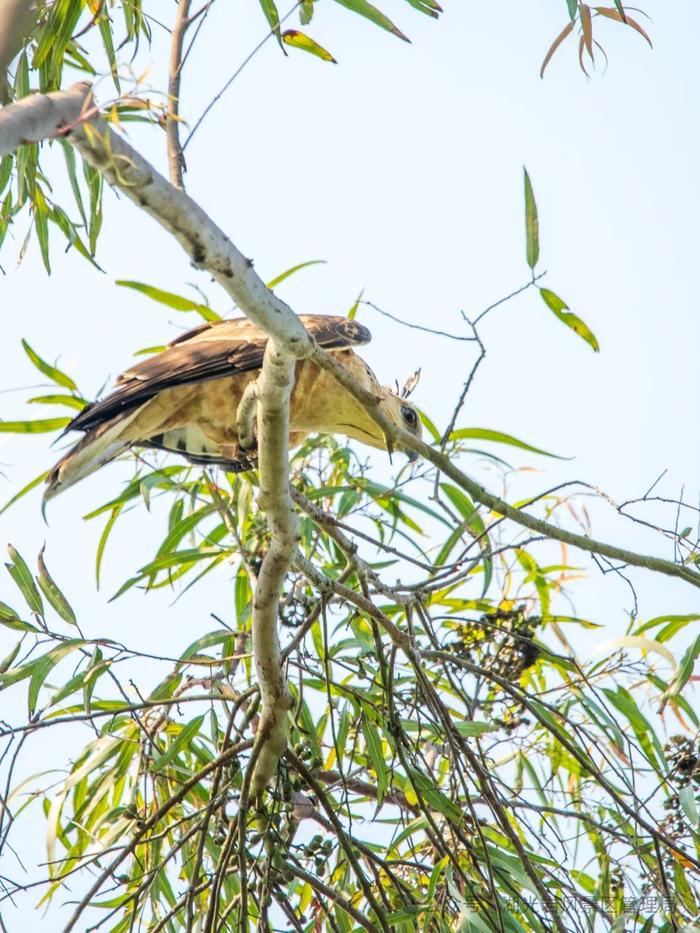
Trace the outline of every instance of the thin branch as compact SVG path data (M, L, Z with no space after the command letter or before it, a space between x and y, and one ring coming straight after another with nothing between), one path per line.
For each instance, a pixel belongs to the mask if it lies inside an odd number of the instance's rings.
M345 369L333 356L321 348L315 348L311 358L319 365L333 374L338 381L362 404L373 419L383 430L389 441L397 448L416 452L443 472L480 504L524 527L592 554L598 554L633 565L682 579L700 588L700 573L683 566L654 556L641 554L562 529L513 506L489 492L465 474L445 455L391 422L385 415L374 395L359 385Z
M168 91L168 108L166 116L166 136L170 179L173 185L180 189L184 189L183 176L186 166L183 152L179 137L181 75L183 64L182 55L184 38L189 24L189 15L191 0L179 0L174 27L171 36Z

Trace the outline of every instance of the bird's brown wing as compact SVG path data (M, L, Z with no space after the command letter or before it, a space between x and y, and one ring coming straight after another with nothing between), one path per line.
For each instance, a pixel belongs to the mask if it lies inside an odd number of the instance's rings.
M68 425L67 430L89 430L139 406L164 389L248 372L261 368L267 336L246 318L240 318L203 324L176 338L166 349L131 368L118 377L115 390L102 400L90 404ZM322 315L301 315L300 320L319 345L328 349L336 349L369 343L372 335L364 326L348 318Z

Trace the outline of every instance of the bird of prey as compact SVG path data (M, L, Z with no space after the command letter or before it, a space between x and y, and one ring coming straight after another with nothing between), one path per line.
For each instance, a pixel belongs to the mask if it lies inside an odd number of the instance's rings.
M233 472L249 470L256 451L241 451L237 434L237 409L245 388L256 378L262 365L267 335L245 317L203 324L177 337L163 350L119 375L114 391L101 400L89 404L65 429L85 432L83 437L56 465L48 476L45 501L132 447L149 447L179 453L193 463L219 465ZM387 449L384 434L359 403L332 375L307 358L298 362L290 404L290 447L302 443L311 433L342 434L375 448ZM371 369L351 348L370 342L371 334L361 323L342 317L302 314L300 320L319 345L332 352L338 362L364 387L375 394L386 417L419 438L422 428L416 411L403 394L381 386Z

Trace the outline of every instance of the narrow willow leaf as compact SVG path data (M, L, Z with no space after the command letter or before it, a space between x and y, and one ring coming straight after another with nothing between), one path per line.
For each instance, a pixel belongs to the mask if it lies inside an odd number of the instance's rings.
M545 70L557 50L562 43L573 31L573 23L569 22L559 35L555 39L548 50L541 66L540 73L540 78L543 78Z
M579 3L579 14L581 25L584 44L591 60L594 58L593 51L593 43L592 20L591 9L586 3Z
M61 418L31 420L25 421L0 421L0 433L46 433L59 430L67 426L72 419L67 417L59 417Z
M337 63L334 56L309 36L297 30L287 30L282 33L282 39L285 44L290 46L307 52L328 62Z
M537 208L529 175L526 169L524 168L525 217L526 237L526 256L529 267L534 270L539 258L539 229Z
M39 615L43 615L44 609L41 596L35 584L31 573L25 561L12 545L8 543L8 552L12 563L5 565L13 579L22 593L31 611Z
M552 310L556 317L583 339L592 347L596 353L600 350L599 344L595 336L584 322L574 314L568 310L568 305L552 291L546 288L540 288L540 295L547 306Z
M678 790L678 795L681 806L694 831L698 831L700 819L697 804L695 798L695 789L692 783Z
M326 264L326 260L309 260L293 266L276 276L265 284L269 288L273 288L299 271L318 264Z
M179 672L167 676L161 683L157 685L153 692L147 698L149 702L155 702L170 698L182 681L182 676Z
M649 36L639 23L623 12L620 8L616 9L601 7L594 7L598 14L623 23L629 26L640 34L647 42L652 49L653 45Z
M77 624L76 617L74 611L63 594L50 575L44 561L44 549L43 547L38 556L38 564L39 570L38 581L41 589L49 603L58 614L65 621L71 624Z
M592 651L592 656L597 656L606 655L623 648L634 647L646 652L654 652L664 657L671 665L674 670L678 669L678 664L673 654L662 644L656 640L637 636L621 636L607 640L595 646Z
M86 643L79 639L66 642L50 651L35 663L32 672L28 693L28 701L29 712L32 716L37 706L39 693L50 671L66 656L78 647L82 646Z
M199 733L204 719L204 715L200 715L193 720L187 726L182 727L177 737L164 753L157 757L151 764L151 770L154 772L161 770L174 759L179 752Z
M491 548L489 539L483 519L469 497L459 488L446 483L441 483L440 487L458 511L464 520L464 524L472 536L478 541L483 557L484 579L482 595L483 597L491 583L493 572L493 563L490 553Z
M18 641L8 655L0 661L0 674L4 674L11 668L12 664L17 656L22 645L22 640Z
M70 395L52 394L54 395L47 395L39 396L26 400L31 404L62 405L80 411L88 404L87 400L76 396Z
M486 722L471 720L464 720L456 724L457 731L464 737L477 737L490 732L497 731L498 727Z
M667 693L664 698L664 702L673 697L681 693L684 688L693 674L696 661L700 653L700 636L698 636L693 643L689 646L681 660L678 670L674 679L670 685Z
M336 0L337 3L366 18L378 26L390 32L404 41L411 42L408 38L388 17L366 0Z
M475 439L491 441L516 447L544 456L563 460L568 458L558 455L552 453L529 444L506 433L482 428L463 428L453 431L449 436L449 440Z
M264 13L270 27L272 33L276 36L281 47L282 43L280 31L280 21L277 7L273 0L259 0L260 5Z
M0 515L1 515L22 497L44 481L45 481L48 476L50 471L45 471L31 481L18 492L0 508Z
M51 274L51 269L49 257L48 208L46 201L41 188L37 185L34 192L33 216L35 229L40 248L43 263L46 270L49 275Z
M223 629L205 634L190 644L180 655L180 662L187 662L205 650L214 646L223 644L231 635L230 631Z
M409 766L407 769L413 786L428 807L440 813L453 823L460 824L462 817L462 810L452 801L434 784L432 779L415 767Z
M314 9L314 0L300 0L299 11L301 25L308 25L312 20Z
M208 306L191 300L183 296L141 283L127 280L116 280L116 285L133 289L145 295L155 301L181 312L197 312L206 322L211 322L221 320L221 316Z
M434 18L438 18L443 9L435 0L406 0L410 5L421 12Z
M377 782L377 801L380 806L389 787L389 771L384 756L381 739L375 726L365 717L362 724L362 731L365 738L365 744L368 761L376 774Z
M77 386L71 377L56 367L51 365L41 358L32 348L24 338L21 342L26 354L37 369L43 374L57 384L71 391L77 391Z

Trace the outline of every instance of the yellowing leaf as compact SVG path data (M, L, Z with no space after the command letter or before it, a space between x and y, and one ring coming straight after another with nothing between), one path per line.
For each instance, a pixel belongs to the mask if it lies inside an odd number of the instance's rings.
M650 38L646 32L637 21L634 20L625 13L617 9L602 7L595 7L596 13L603 16L623 23L629 26L639 33L647 42L653 49L653 45Z
M599 352L599 344L595 336L585 323L576 315L568 310L568 305L558 296L550 290L546 288L540 288L540 294L544 302L563 323L577 334L589 344L595 352Z
M568 23L559 35L555 39L548 50L541 66L540 73L540 77L542 78L545 70L551 59L561 44L573 31L573 23Z
M285 44L302 50L314 55L327 62L337 63L336 59L325 49L314 40L305 34L297 30L287 30L282 33L282 39Z
M646 638L639 636L620 636L603 642L597 645L593 650L592 654L596 656L612 653L622 648L635 647L647 652L654 652L664 657L672 666L675 671L679 666L674 656L667 647L655 640Z

